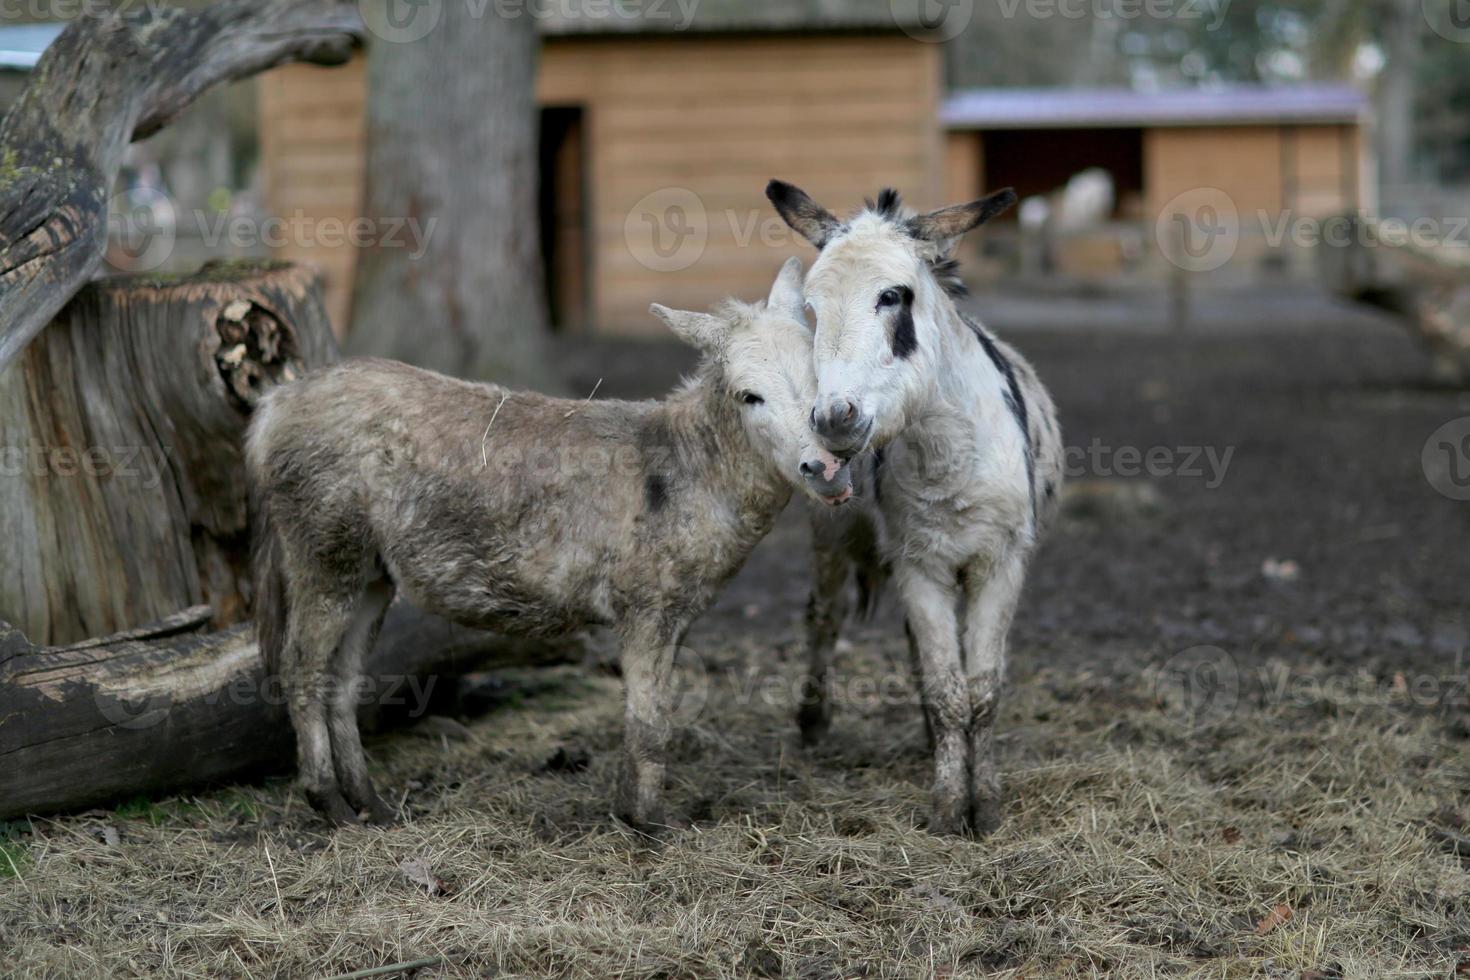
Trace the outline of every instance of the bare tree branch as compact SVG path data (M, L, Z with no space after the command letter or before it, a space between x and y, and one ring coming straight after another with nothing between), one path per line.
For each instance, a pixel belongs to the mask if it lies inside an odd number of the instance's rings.
M226 0L196 12L165 8L80 18L69 25L43 55L22 95L0 125L0 371L4 370L95 271L105 251L108 196L128 143L157 131L212 85L245 77L292 60L334 65L345 61L363 31L357 7L351 0Z

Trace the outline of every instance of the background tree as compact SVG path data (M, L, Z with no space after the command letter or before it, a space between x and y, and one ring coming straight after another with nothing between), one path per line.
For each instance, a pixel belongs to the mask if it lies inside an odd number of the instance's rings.
M545 388L552 380L548 356L547 315L538 223L538 117L534 90L540 38L531 15L498 16L495 4L419 4L416 15L438 17L428 34L390 24L368 26L376 33L369 48L365 215L375 219L416 219L427 235L423 255L391 242L367 247L359 256L348 352L390 357L453 374Z

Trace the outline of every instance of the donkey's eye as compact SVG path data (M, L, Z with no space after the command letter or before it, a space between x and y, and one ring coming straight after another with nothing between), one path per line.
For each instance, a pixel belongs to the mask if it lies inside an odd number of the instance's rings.
M879 308L898 305L901 301L900 293L895 289L886 289L880 295L878 299L878 304Z
M743 392L739 395L740 400L746 405L750 406L764 404L764 399L760 396L749 391Z

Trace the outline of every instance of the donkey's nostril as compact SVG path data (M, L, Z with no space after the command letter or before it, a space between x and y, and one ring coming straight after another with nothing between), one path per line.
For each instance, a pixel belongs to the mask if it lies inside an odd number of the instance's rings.
M808 461L803 461L799 468L804 477L815 477L824 472L824 468L822 464L818 462Z
M855 416L856 412L856 407L852 401L849 400L844 402L845 408L842 418L842 422L851 422Z

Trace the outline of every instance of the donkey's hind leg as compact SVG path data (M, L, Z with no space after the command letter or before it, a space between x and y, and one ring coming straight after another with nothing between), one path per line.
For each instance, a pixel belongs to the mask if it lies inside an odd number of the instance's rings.
M392 586L385 578L370 585L358 599L350 621L333 659L333 681L328 720L333 763L339 786L346 799L358 814L366 812L370 821L382 825L394 823L395 813L376 793L370 779L357 721L358 695L363 663L373 646L394 593Z
M356 814L343 795L336 777L329 725L330 706L335 693L334 654L351 623L354 603L351 599L328 598L299 593L293 599L280 674L297 742L299 776L309 803L335 825L355 822Z
M836 516L814 512L812 521L814 582L806 614L807 668L801 689L797 718L803 743L811 745L821 740L830 727L832 712L829 670L839 631L849 611L847 586L852 566L846 539L845 523Z

